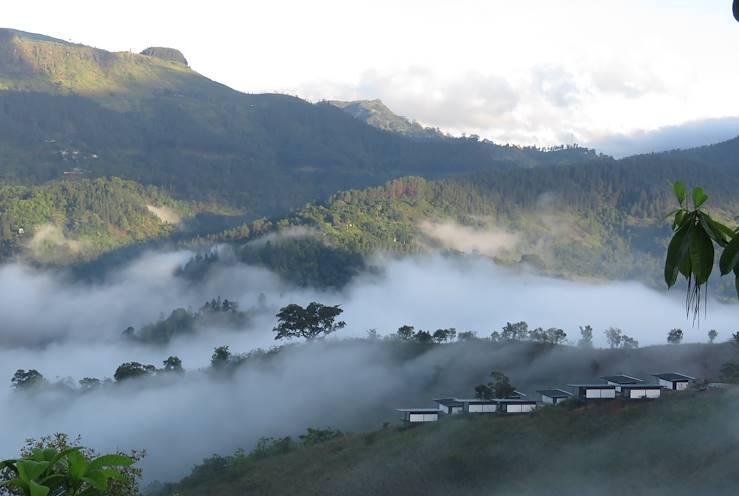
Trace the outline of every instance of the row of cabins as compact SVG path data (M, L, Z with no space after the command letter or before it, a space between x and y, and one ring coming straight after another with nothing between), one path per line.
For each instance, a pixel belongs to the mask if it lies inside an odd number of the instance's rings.
M404 422L411 423L433 422L438 420L440 414L454 415L463 413L474 414L519 414L532 412L540 403L544 405L555 405L571 398L577 398L581 400L604 400L621 398L631 400L659 398L663 389L680 391L686 389L695 378L680 373L662 373L653 375L658 382L649 384L641 379L627 375L603 376L605 383L575 384L567 385L573 392L556 388L536 391L541 395L541 400L528 399L525 394L517 391L511 397L494 399L471 399L445 398L435 399L436 408L416 408L398 409Z

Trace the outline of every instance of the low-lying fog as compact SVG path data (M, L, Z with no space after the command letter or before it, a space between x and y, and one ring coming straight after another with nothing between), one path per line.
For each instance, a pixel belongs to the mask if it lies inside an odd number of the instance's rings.
M357 346L335 347L324 344L290 349L267 367L244 366L230 381L217 381L206 374L192 374L165 386L140 387L136 382L79 395L51 391L34 398L13 394L9 381L16 369L38 369L49 380L71 377L75 382L82 377L110 377L121 362L136 361L158 365L169 355L179 355L188 371L208 366L213 348L227 343L235 354L274 345L272 329L276 310L284 304L318 302L343 305L346 326L340 336L364 337L368 328L387 335L405 323L426 330L453 327L460 331L473 330L483 338L509 321L527 320L530 327L561 327L573 342L579 337L578 325L592 324L597 346L605 345L601 330L615 325L644 345L664 342L667 331L675 326L685 330L685 341L704 341L708 329L717 328L720 339L727 339L739 321L739 305L725 305L710 301L708 314L695 329L686 317L681 292L669 296L636 283L584 284L542 277L527 271L499 267L484 259L432 256L384 260L378 273L361 275L340 293L292 288L264 269L237 265L214 270L205 282L195 285L174 275L174 270L193 255L188 251L145 255L99 284L72 282L59 273L39 271L19 264L0 267L0 385L0 458L13 456L24 439L59 431L81 434L85 443L101 450L145 448L150 452L145 464L147 478L173 479L185 474L193 464L214 452L224 454L237 447L249 448L258 437L301 433L308 426L348 429L366 426L356 420L364 409L382 407L411 383L418 385L440 367L452 372L454 363L413 360L393 366L374 349L363 351ZM179 339L162 348L132 344L121 339L121 330L153 322L178 307L198 308L206 301L218 296L237 300L243 310L256 305L261 296L266 305L250 329L238 332L210 329L192 337Z

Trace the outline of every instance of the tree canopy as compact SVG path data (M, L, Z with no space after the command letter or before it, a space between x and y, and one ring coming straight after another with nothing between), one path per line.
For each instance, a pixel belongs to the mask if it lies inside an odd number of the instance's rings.
M296 337L312 339L322 335L327 335L345 327L346 323L342 321L336 321L337 317L343 312L339 305L329 306L316 302L312 302L305 307L295 304L291 304L281 308L277 315L278 325L273 329L276 333L275 339L282 339Z

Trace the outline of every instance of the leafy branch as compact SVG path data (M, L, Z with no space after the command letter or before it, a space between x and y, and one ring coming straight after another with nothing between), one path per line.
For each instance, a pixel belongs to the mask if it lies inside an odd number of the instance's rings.
M714 268L715 254L714 244L723 250L718 265L722 276L735 272L737 294L739 297L739 228L733 229L717 221L701 208L709 198L702 187L697 187L692 190L692 209L690 209L684 184L678 181L672 185L680 207L666 216L674 216L672 227L673 235L668 247L664 272L665 281L669 289L675 285L680 274L686 279L688 286L686 297L686 314L693 314L694 321L699 315L702 294L705 302L706 295L703 289L708 282Z

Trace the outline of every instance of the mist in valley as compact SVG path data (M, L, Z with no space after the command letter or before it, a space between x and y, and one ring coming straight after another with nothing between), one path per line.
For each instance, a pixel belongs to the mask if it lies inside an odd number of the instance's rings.
M720 340L727 339L739 320L739 307L711 301L698 329L685 318L682 293L663 294L636 282L580 283L543 277L526 267L504 268L484 258L434 255L375 259L378 269L361 274L340 292L294 287L263 268L234 263L217 265L197 285L175 274L193 255L189 250L146 254L97 284L74 281L63 272L35 269L18 263L0 267L3 324L0 333L0 379L7 381L0 391L0 458L13 456L24 439L60 431L81 435L84 443L99 450L148 449L144 464L146 479L170 480L181 476L204 457L242 447L249 450L260 437L298 435L308 427L330 427L346 430L372 430L395 418L392 408L427 405L433 396L469 395L493 368L506 371L521 388L544 387L554 380L562 384L594 375L593 360L609 361L607 350L593 350L586 356L568 348L533 353L525 346L497 349L466 342L431 347L424 352L378 340L350 340L365 337L369 328L387 336L405 323L426 330L454 327L459 331L474 331L483 339L508 322L525 320L531 327L562 327L574 343L579 338L578 326L589 324L595 329L595 346L605 346L602 330L615 325L644 345L663 343L668 330L676 326L685 330L685 340L705 342L708 329L717 328ZM307 304L312 301L342 305L347 326L335 336L306 345L288 346L268 359L249 360L229 377L215 375L208 367L214 347L227 344L234 354L275 346L272 330L278 308L290 303ZM242 309L255 309L249 328L235 330L207 328L158 347L123 340L121 333L128 325L137 328L166 316L175 307L198 309L204 302L218 296L238 301ZM9 380L17 369L38 369L48 380L74 383L84 377L111 378L118 364L133 361L160 366L169 355L179 355L188 373L181 377L158 377L109 385L84 393L54 386L37 393L15 393ZM684 371L700 373L693 351L677 351L669 357L643 350L646 364L618 363L638 374L650 374L657 365L676 366L685 361Z

